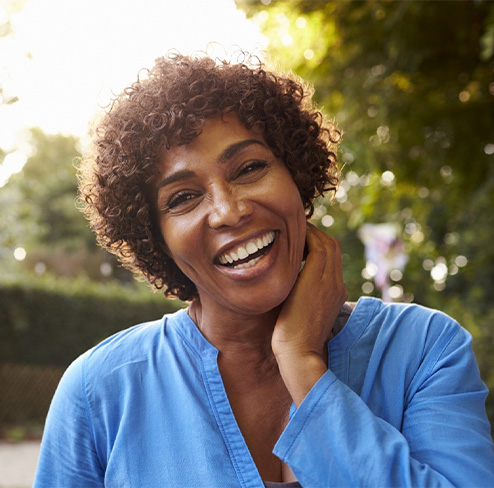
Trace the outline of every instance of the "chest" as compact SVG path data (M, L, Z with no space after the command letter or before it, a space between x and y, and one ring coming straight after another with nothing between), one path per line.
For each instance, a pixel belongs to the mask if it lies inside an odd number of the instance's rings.
M275 445L289 421L289 416L292 400L282 382L274 382L269 385L260 385L256 388L240 392L226 392L236 421L251 456L263 480L278 481L285 481L295 479L289 467L283 463L272 452Z
M280 461L271 452L288 419L289 403L281 400L278 394L270 395L267 387L261 396L247 397L234 395L230 400L215 361L204 360L204 369L173 366L156 369L134 364L125 372L120 368L118 377L114 377L111 386L116 392L125 390L117 384L123 376L132 375L128 380L133 389L125 394L113 395L116 401L109 403L107 395L90 398L91 416L94 420L96 448L105 474L105 486L166 486L222 486L263 487L262 478L277 480L280 476ZM267 464L262 464L261 459L267 460Z

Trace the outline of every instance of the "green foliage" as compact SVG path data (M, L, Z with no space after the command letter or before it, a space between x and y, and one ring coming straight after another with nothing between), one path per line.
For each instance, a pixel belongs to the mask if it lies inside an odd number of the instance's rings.
M157 319L167 313L177 310L182 306L182 302L166 300L162 295L151 293L149 289L143 285L126 286L116 282L104 284L99 284L85 279L69 280L46 275L41 278L26 274L2 278L0 282L0 362L7 363L49 365L66 367L80 354L115 332L149 320Z
M118 268L115 257L97 247L95 237L83 215L76 207L77 184L76 165L80 156L77 149L78 141L74 136L48 135L37 128L30 130L31 155L27 160L21 172L12 175L7 184L0 188L0 205L3 210L0 216L0 262L4 268L13 271L17 269L32 270L37 266L43 270L64 276L86 275L96 280L105 279L100 270L102 265L107 266L113 277L126 281L132 281L131 274L122 268ZM19 246L27 251L27 258L21 263L14 263L12 252Z
M39 129L31 129L32 155L28 159L21 172L12 176L4 189L0 189L0 195L6 194L11 200L7 217L8 229L15 222L22 225L22 232L25 246L45 244L50 246L55 244L70 248L76 247L82 238L87 245L93 245L94 240L81 213L75 208L75 199L77 191L77 182L74 164L79 154L76 148L77 139L73 136L53 135L46 135Z

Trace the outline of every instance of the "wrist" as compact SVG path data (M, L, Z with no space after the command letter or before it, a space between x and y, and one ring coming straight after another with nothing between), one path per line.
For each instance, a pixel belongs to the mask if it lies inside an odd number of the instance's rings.
M284 353L279 353L276 357L281 376L297 408L308 393L320 378L327 370L327 361L319 355L315 353L307 353L303 355L291 355Z
M305 344L297 344L295 340L289 343L287 342L276 343L272 342L271 347L279 366L283 363L290 365L291 363L295 364L299 367L303 368L319 360L326 366L328 362L327 347L327 343L318 344L317 347Z

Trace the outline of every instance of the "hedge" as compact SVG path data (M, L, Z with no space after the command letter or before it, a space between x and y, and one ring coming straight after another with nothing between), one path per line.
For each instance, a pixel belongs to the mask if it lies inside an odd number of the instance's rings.
M160 294L154 294L144 285L124 285L116 283L98 284L82 278L71 280L47 276L39 277L28 275L14 277L0 277L0 362L5 363L43 365L66 367L79 355L113 333L145 321L156 319L183 306L182 302L169 300Z

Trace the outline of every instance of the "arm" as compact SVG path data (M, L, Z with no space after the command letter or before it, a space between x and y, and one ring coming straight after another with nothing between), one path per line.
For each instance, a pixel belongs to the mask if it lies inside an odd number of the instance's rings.
M285 303L273 335L273 347L283 379L298 409L275 447L274 453L290 466L303 486L445 486L494 486L494 459L489 429L484 407L486 388L481 382L467 333L459 328L428 359L427 375L422 377L403 413L403 425L398 429L377 416L359 396L327 370L324 344L330 337L330 329L345 294L342 278L338 244L309 225L307 241L309 250L305 266L291 294ZM392 393L393 385L384 385L387 394Z
M83 375L84 355L73 363L68 369L61 380L51 404L44 431L36 475L34 484L34 488L90 488L104 487L104 473L96 452L93 440L92 428L86 407L86 399L82 383Z
M450 487L494 487L494 457L489 425L485 415L484 402L487 391L480 378L467 333L460 328L431 366L428 374L422 378L404 412L403 424L399 430L375 415L360 397L328 371L320 379L301 404L275 447L274 453L289 465L303 486Z

